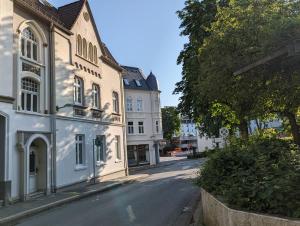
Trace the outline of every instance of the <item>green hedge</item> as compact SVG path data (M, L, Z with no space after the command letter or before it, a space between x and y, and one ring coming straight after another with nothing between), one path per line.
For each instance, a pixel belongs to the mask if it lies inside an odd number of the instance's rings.
M273 214L277 214L292 217L300 217L300 155L299 148L286 141L271 138L267 139L257 139L246 144L242 142L237 142L213 154L205 164L201 171L197 181L199 185L211 193L219 197L233 208Z

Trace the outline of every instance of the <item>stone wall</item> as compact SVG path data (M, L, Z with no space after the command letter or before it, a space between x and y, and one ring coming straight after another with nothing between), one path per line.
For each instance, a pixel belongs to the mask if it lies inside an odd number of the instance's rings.
M300 221L286 219L265 215L257 214L235 210L229 208L209 194L209 193L202 189L201 193L202 197L203 215L203 221L206 226L300 226Z

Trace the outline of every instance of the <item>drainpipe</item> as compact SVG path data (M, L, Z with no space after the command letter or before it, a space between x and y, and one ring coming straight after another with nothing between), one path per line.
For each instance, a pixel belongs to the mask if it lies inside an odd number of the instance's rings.
M122 72L120 72L120 83L121 93L122 111L122 115L123 129L122 127L123 135L123 139L124 157L124 167L126 171L125 172L127 177L129 175L128 166L127 149L127 145L126 128L126 119L125 115L126 111L125 110L124 95L125 91L124 89L122 76Z
M55 74L55 68L54 62L55 56L54 33L54 26L52 22L50 25L49 51L50 53L50 106L50 116L51 124L52 144L52 159L51 157L52 162L51 167L52 167L51 174L51 191L56 194L56 95Z

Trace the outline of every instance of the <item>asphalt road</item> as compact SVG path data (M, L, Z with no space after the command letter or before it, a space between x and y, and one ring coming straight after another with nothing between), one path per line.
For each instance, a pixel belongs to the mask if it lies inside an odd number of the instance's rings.
M69 204L48 211L23 220L17 225L22 226L128 226L166 226L174 224L185 210L191 208L190 204L192 200L197 198L199 188L194 185L191 179L195 177L201 162L198 160L181 160L172 165L147 170L138 173L149 173L150 176L131 184L103 193Z

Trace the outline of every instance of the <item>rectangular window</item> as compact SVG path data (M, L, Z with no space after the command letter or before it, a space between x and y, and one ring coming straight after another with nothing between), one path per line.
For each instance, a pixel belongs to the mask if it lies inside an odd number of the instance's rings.
M100 107L100 87L98 85L94 84L93 83L92 90L92 102L93 108L99 109Z
M131 121L129 121L128 124L128 134L134 134L134 123Z
M156 133L159 133L159 121L156 121Z
M120 140L120 136L115 136L115 146L116 158L119 160L121 160L121 155Z
M133 107L132 98L129 97L129 99L128 97L126 101L127 105L127 111L133 111Z
M138 123L139 134L144 134L144 122L141 121L139 122Z
M96 160L98 163L103 162L105 162L106 158L106 143L105 136L101 135L102 136L97 136L97 140L101 141L100 142L97 146L96 144Z
M143 103L142 99L137 99L137 111L139 112L143 111Z
M76 165L84 165L84 135L76 135Z

